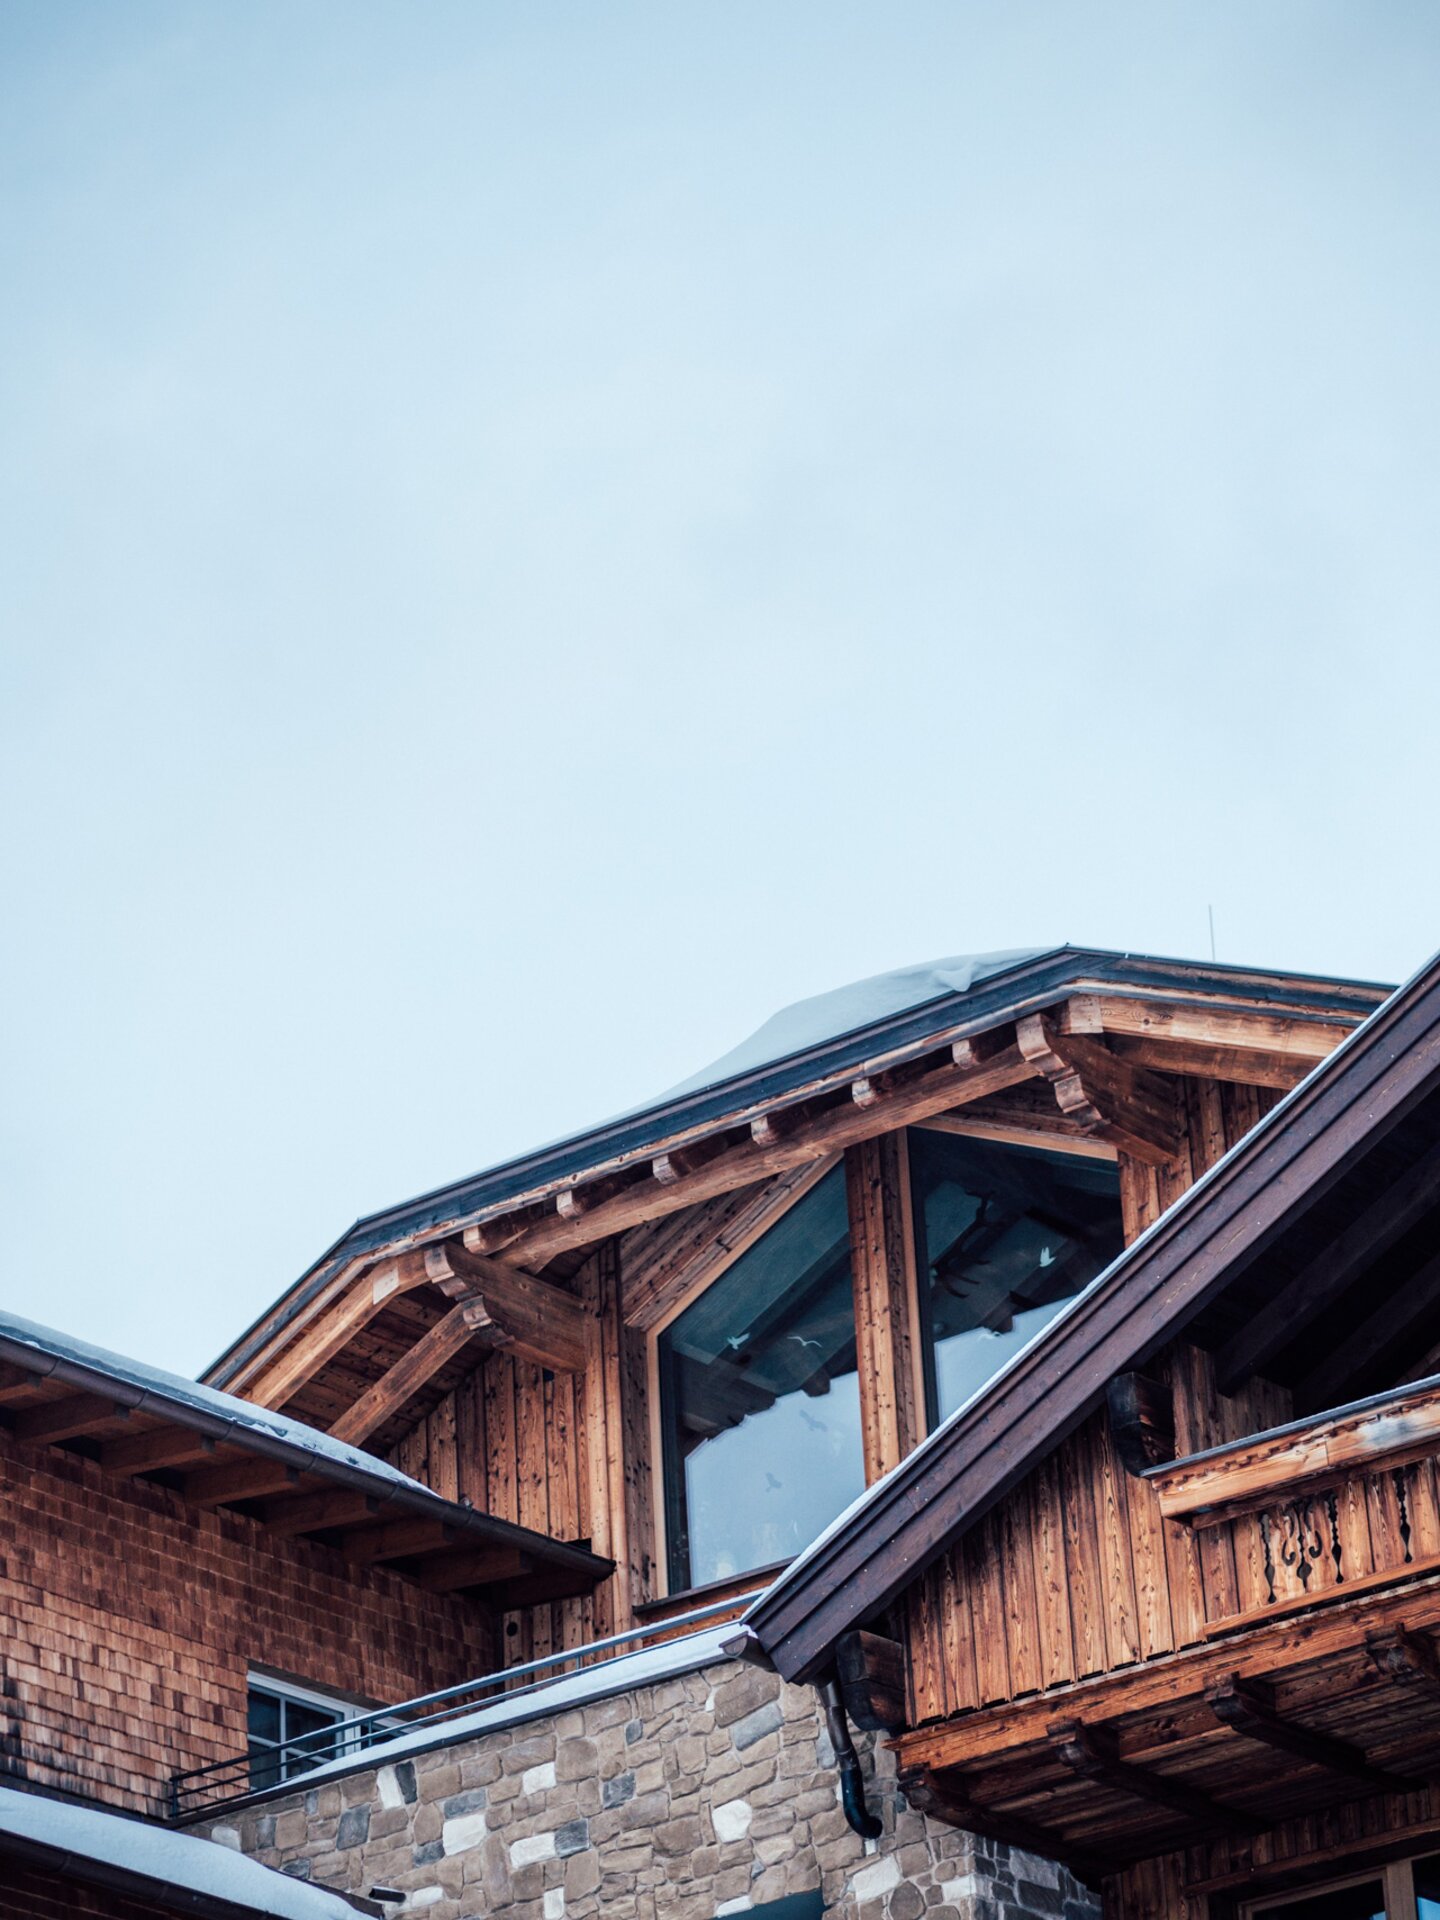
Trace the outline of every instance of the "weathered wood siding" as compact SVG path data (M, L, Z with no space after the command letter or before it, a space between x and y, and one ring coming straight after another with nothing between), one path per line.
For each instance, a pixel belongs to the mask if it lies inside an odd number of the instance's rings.
M1215 1610L1233 1613L1238 1595L1235 1561L1228 1541L1162 1522L1154 1491L1125 1473L1102 1410L1084 1424L917 1582L907 1601L911 1726L1118 1668L1200 1641ZM1193 1079L1182 1082L1187 1137L1173 1172L1120 1155L1121 1194L1127 1243L1143 1231L1274 1104L1274 1091ZM1217 1392L1210 1356L1182 1342L1153 1367L1172 1389L1179 1453L1202 1450L1282 1422L1291 1416L1290 1396L1259 1378L1231 1398Z
M617 1574L590 1596L528 1607L505 1616L501 1624L502 1657L509 1666L621 1630L631 1624L634 1607L654 1597L654 1551L650 1493L647 1385L643 1338L622 1319L617 1254L608 1246L587 1263L575 1280L578 1293L595 1309L587 1367L582 1374L554 1374L500 1351L487 1356L392 1451L394 1464L439 1492L563 1541L582 1541L617 1563Z

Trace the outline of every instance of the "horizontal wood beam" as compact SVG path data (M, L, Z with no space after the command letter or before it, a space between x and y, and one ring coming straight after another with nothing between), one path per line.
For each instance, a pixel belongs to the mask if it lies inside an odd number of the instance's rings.
M1098 1040L1065 1033L1045 1014L1033 1014L1017 1022L1017 1039L1021 1053L1051 1084L1059 1107L1087 1133L1107 1140L1120 1149L1152 1164L1169 1165L1179 1152L1181 1133L1176 1087L1147 1069L1128 1066Z
M340 1537L339 1550L346 1559L363 1564L374 1564L432 1554L455 1545L457 1537L455 1528L443 1522L413 1518L407 1518L347 1532Z
M295 1487L301 1478L300 1469L269 1458L250 1458L201 1470L186 1475L181 1487L181 1497L193 1506L208 1507L237 1503L284 1492Z
M1164 1807L1209 1829L1255 1833L1262 1830L1265 1822L1215 1801L1211 1796L1149 1768L1130 1765L1119 1758L1115 1737L1109 1729L1072 1721L1053 1724L1050 1731L1051 1747L1060 1761L1078 1775L1121 1794Z
M890 1130L1031 1078L1036 1070L1009 1044L979 1067L970 1063L969 1042L959 1042L966 1064L959 1064L949 1048L942 1060L914 1082L862 1108L850 1096L807 1117L804 1125L771 1145L761 1145L752 1137L739 1141L705 1165L666 1184L647 1173L576 1220L556 1213L527 1230L503 1248L505 1262L539 1267L561 1253L771 1177L806 1162L824 1157L879 1131Z
M585 1370L587 1354L586 1327L591 1314L582 1301L558 1286L451 1241L424 1251L429 1278L448 1295L471 1309L470 1332L556 1373L576 1373Z
M881 1635L858 1629L842 1636L836 1647L836 1670L846 1710L853 1724L865 1731L899 1732L906 1723L905 1649L898 1642Z
M1276 1432L1240 1441L1154 1473L1151 1480L1162 1517L1198 1526L1219 1524L1237 1515L1349 1476L1391 1469L1440 1452L1440 1385L1420 1383Z
M1440 1701L1440 1657L1431 1643L1400 1625L1371 1630L1365 1637L1366 1652L1378 1672L1388 1679L1427 1697L1431 1701Z
M519 1549L497 1547L493 1549L466 1550L449 1554L436 1554L426 1559L417 1571L417 1582L429 1590L439 1593L457 1592L472 1588L490 1586L524 1576L533 1565Z
M0 1362L0 1405L33 1400L47 1384L46 1376L8 1362Z
M269 1530L283 1536L296 1536L307 1533L359 1526L376 1514L381 1504L377 1497L342 1488L303 1493L266 1503L258 1517Z
M353 1401L329 1428L332 1438L357 1446L399 1413L443 1367L456 1358L476 1336L490 1332L490 1318L483 1307L462 1301L442 1317L375 1382Z
M158 1471L202 1461L216 1453L218 1443L214 1437L176 1426L165 1426L104 1443L99 1453L99 1464L105 1472L132 1475Z
M83 1392L68 1395L25 1410L16 1416L12 1427L16 1437L29 1444L57 1443L127 1422L131 1417L131 1409L101 1395Z
M1070 1845L1058 1831L978 1802L964 1777L954 1772L940 1773L921 1766L901 1770L896 1781L908 1804L918 1812L936 1820L1066 1865L1084 1883L1094 1888L1115 1868L1091 1851Z
M1191 1047L1242 1050L1249 1053L1301 1061L1307 1069L1327 1057L1359 1023L1363 1013L1350 1020L1269 1014L1256 1010L1219 1007L1108 993L1082 993L1073 995L1055 1017L1064 1032L1132 1038L1162 1044L1171 1049ZM1168 1071L1189 1071L1175 1066Z
M1216 1355L1216 1376L1219 1390L1229 1395L1291 1342L1309 1321L1333 1305L1363 1271L1440 1203L1440 1148L1439 1144L1425 1154L1350 1221L1304 1270L1278 1289Z
M1117 1034L1107 1035L1107 1045L1124 1063L1176 1075L1213 1080L1230 1084L1288 1091L1311 1071L1315 1062L1294 1054L1272 1055L1256 1050L1233 1047L1205 1046Z
M430 1282L422 1251L412 1251L365 1270L333 1305L282 1348L275 1360L245 1388L245 1398L266 1408L281 1408L396 1297Z
M1286 1753L1308 1765L1351 1778L1379 1792L1411 1792L1422 1783L1371 1765L1362 1751L1347 1742L1308 1730L1282 1717L1275 1709L1273 1695L1263 1682L1245 1680L1233 1673L1212 1684L1206 1691L1206 1702L1220 1723L1252 1741Z
M1059 1704L1105 1719L1176 1708L1184 1701L1201 1701L1209 1684L1237 1670L1246 1678L1270 1680L1295 1668L1298 1630L1294 1619L1261 1620L1238 1641L1198 1645L1155 1657L1140 1666L1097 1675L1027 1699L1002 1704L902 1735L897 1744L897 1764L982 1771L999 1757L1047 1747ZM1422 1612L1440 1619L1440 1575L1426 1575L1391 1592L1370 1592L1362 1600L1365 1631L1372 1634L1412 1622ZM1305 1621L1300 1631L1306 1660L1311 1663L1355 1650L1360 1632L1353 1608L1336 1607ZM1343 1599L1345 1588L1332 1590Z

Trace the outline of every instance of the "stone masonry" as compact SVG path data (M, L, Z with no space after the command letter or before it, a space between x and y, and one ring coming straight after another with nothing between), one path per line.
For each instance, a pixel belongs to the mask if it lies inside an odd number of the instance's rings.
M1064 1869L930 1821L909 1808L895 1788L890 1754L870 1737L859 1736L870 1806L885 1822L882 1839L868 1847L849 1829L840 1806L833 1757L815 1694L751 1665L729 1661L509 1728L427 1747L403 1759L359 1768L211 1822L200 1830L295 1875L354 1894L389 1887L404 1895L388 1912L440 1920L592 1920L713 1920L818 1888L827 1913L863 1920L1093 1920L1098 1904Z

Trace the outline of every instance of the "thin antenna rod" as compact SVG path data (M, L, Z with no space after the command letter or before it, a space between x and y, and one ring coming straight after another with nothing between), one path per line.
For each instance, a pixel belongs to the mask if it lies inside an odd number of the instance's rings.
M1211 953L1212 963L1217 960L1216 947L1214 912L1213 905L1208 907Z

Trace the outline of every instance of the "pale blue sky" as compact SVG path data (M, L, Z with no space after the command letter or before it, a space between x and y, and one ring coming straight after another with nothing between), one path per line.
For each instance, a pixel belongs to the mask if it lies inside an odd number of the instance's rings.
M415 5L7 0L0 9L0 769L4 804L3 1303L165 1365L199 1368L358 1214L488 1163L671 1085L789 1000L907 960L1064 940L1203 956L1214 902L1221 958L1396 978L1440 944L1433 858L1440 506L1440 12L1414 5Z

